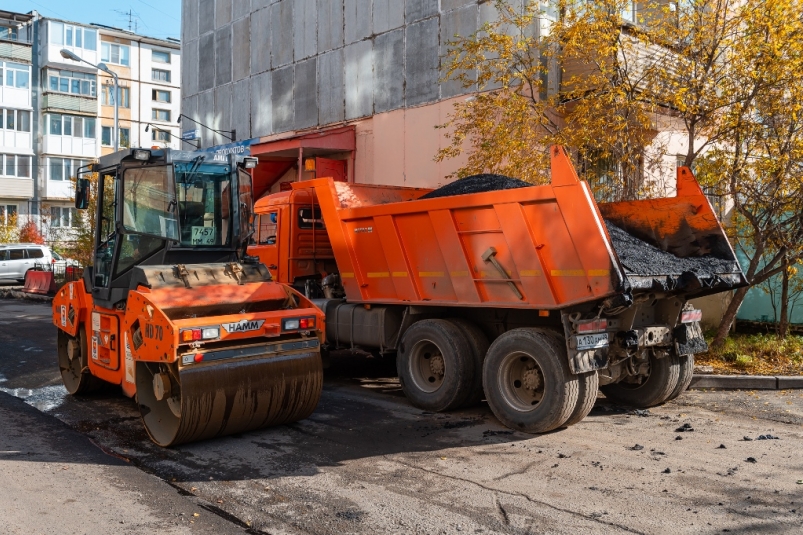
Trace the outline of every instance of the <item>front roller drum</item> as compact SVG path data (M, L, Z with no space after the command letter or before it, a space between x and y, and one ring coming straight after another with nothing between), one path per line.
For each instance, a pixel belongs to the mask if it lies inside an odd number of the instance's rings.
M320 354L316 351L305 353L199 364L179 369L173 364L138 362L136 372L137 400L145 427L154 443L164 447L294 422L308 417L314 410L321 396L323 376Z

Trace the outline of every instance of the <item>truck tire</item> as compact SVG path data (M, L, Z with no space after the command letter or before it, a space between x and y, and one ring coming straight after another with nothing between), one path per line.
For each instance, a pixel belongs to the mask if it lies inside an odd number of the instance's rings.
M571 415L564 425L569 426L580 422L590 413L594 406L598 396L599 388L599 377L597 371L582 374L578 374L578 382L579 386L577 403Z
M666 400L669 401L676 399L680 394L687 390L693 377L694 365L694 354L677 356L679 363L679 379L677 385L670 395Z
M646 408L655 406L665 403L678 385L679 381L680 363L678 358L673 354L660 359L655 358L654 355L650 355L650 370L648 375L640 384L621 382L602 386L600 389L606 397L614 401L640 408Z
M451 410L460 406L467 398L472 388L473 375L470 370L474 367L473 353L467 338L456 324L442 319L428 319L416 322L403 334L397 357L397 369L402 389L411 404L422 409L435 412Z
M59 367L63 383L69 394L77 396L89 394L102 388L105 383L91 374L88 370L88 356L86 335L82 324L78 330L79 338L74 338L59 328L57 334L57 347ZM70 359L70 352L74 353Z
M484 398L484 392L482 382L482 375L483 363L490 345L487 336L473 323L467 320L460 318L450 318L449 321L456 325L461 331L468 341L473 355L474 367L471 371L473 376L471 383L471 389L465 401L461 406L468 407L479 404Z
M572 415L578 402L579 379L570 372L565 352L547 332L532 328L519 328L504 333L491 344L483 366L483 383L487 401L496 417L507 427L530 433L544 433L562 426Z

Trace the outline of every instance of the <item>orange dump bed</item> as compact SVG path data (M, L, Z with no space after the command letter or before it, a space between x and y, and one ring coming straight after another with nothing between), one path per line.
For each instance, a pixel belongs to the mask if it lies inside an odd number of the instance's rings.
M327 179L318 179L293 184L293 188L314 188L348 300L354 302L414 305L489 306L552 309L583 302L598 300L625 291L625 277L613 250L600 214L586 183L580 181L562 148L553 147L552 183L548 185L418 200L427 190L395 187L346 184Z

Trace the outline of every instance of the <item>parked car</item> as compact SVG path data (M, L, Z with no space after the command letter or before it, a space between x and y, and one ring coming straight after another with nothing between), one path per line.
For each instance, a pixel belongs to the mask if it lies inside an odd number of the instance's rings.
M16 280L20 283L24 283L26 273L31 269L51 271L64 270L68 267L80 267L79 263L75 260L63 257L49 247L44 245L24 243L16 244L0 244L0 280Z

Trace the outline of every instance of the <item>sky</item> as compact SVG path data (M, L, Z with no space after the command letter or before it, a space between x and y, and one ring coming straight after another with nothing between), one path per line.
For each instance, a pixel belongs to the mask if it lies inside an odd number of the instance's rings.
M133 12L131 30L135 30L134 24L136 24L136 32L147 36L161 38L180 38L181 0L0 0L0 9L24 13L35 10L42 15L86 24L97 23L129 30L129 11Z

